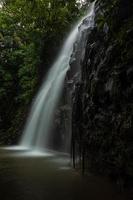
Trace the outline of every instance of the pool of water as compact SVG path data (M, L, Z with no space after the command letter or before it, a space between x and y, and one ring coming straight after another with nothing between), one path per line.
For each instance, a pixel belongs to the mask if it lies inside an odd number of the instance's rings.
M91 175L87 177L82 176L79 171L75 170L71 167L71 162L69 156L70 155L47 151L39 153L26 150L18 149L1 148L0 151L0 200L63 200L117 200L121 200L126 199L122 194L117 193L116 189L109 180L103 178L97 177Z

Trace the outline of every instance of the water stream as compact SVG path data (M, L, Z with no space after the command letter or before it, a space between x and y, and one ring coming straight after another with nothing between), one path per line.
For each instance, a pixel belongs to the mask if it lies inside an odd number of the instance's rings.
M59 56L51 68L38 93L34 101L19 145L12 147L0 148L0 200L52 200L56 199L61 200L79 200L83 199L88 200L127 200L127 198L117 193L113 184L108 179L94 176L90 174L88 177L84 177L77 171L71 167L69 154L65 154L60 152L56 152L51 148L48 150L44 150L49 148L50 144L51 133L50 129L53 122L54 113L62 92L64 82L67 70L69 69L69 63L73 48L73 45L76 39L80 40L80 35L77 30L84 31L85 29L94 25L94 4L92 4L88 14L84 18L88 17L85 24L81 25L83 19L78 23L68 37L61 51ZM63 141L65 146L68 141Z
M51 148L50 140L51 136L51 130L50 130L53 123L54 112L56 108L60 98L63 87L66 74L69 68L69 63L73 49L73 46L77 38L79 25L83 28L80 30L80 34L85 28L92 27L94 23L94 2L90 7L89 12L85 17L79 21L71 32L66 40L60 53L57 59L51 68L38 93L33 103L30 114L27 121L21 140L19 145L26 148L39 150L39 151L43 148ZM88 21L86 25L81 26L82 22L85 18L88 18ZM63 141L64 143L62 146L66 146L65 143L69 144L71 143L67 141Z

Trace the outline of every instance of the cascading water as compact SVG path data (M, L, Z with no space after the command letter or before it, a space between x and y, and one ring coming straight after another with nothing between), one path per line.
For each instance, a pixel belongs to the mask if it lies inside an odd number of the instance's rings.
M69 68L69 63L73 48L73 44L74 44L77 38L78 32L78 28L83 20L83 18L75 27L67 39L61 51L59 56L56 61L51 68L48 74L46 79L43 84L34 102L29 116L19 145L26 148L39 150L42 148L49 148L50 144L50 138L51 134L50 129L53 122L54 113L61 95L62 90L63 88L63 84L65 79L66 73ZM89 12L85 18L88 16L89 22L86 26L84 25L81 29L85 29L94 25L94 4L95 3L91 4Z

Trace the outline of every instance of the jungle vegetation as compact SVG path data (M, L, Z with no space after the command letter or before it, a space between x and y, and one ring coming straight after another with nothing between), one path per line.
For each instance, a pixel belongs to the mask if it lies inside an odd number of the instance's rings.
M51 0L5 0L0 2L0 144L10 144L15 143L21 132L31 102L50 65L54 60L58 52L65 37L75 21L82 13L80 3L74 0L57 0L59 1Z

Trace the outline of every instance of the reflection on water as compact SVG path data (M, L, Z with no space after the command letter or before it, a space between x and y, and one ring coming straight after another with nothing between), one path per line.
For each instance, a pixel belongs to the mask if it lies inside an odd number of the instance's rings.
M0 150L0 200L57 200L85 200L83 199L92 200L123 200L124 198L117 194L116 195L116 191L109 181L107 180L96 177L90 175L88 178L82 177L78 171L72 169L70 160L68 155L60 154L62 153L52 152L41 153L35 154L38 156L33 156L35 152L25 150L21 150L15 149L12 151L6 148Z

